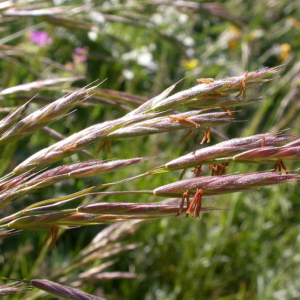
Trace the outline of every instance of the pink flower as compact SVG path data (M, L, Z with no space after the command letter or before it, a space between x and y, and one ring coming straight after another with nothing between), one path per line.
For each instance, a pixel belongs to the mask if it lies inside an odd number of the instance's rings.
M74 52L72 56L73 56L73 60L75 61L86 62L87 60L87 55L89 48L87 47L80 48L82 47L76 47Z
M52 44L52 40L45 31L34 30L31 32L30 39L33 43L37 44L41 47L43 47L47 45Z

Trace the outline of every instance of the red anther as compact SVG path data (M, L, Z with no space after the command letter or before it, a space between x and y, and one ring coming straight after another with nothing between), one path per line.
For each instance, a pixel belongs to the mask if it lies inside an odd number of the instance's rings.
M211 173L212 176L217 175L218 175L217 172L217 165L208 165L208 166L212 171L212 175Z
M221 170L220 170L218 175L224 175L226 171L226 170L228 167L229 163L227 162L225 163L223 163L219 165Z
M190 204L189 198L189 194L188 191L184 192L182 195L182 199L180 205L179 210L176 215L176 217L180 216L180 215L183 210L185 201L186 199L187 205L188 208Z
M201 189L197 189L197 190L191 203L188 207L187 211L186 212L186 217L190 216L189 215L192 211L193 209L193 217L199 217L202 205L202 200L203 190Z
M280 160L277 160L275 164L273 172L274 170L274 172L278 171L281 172L283 168L286 171L283 171L287 174L289 174L289 170L288 172L287 169L283 161L284 160L278 159Z
M204 164L201 163L190 172L192 172L197 176L195 177L199 177L202 172L202 165Z

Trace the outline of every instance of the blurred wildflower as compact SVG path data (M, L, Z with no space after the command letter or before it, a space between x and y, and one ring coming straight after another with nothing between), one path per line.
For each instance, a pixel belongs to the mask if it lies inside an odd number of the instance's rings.
M300 29L300 22L294 18L290 17L292 18L287 18L287 21L291 24L292 24L293 27L297 29Z
M86 71L86 63L88 58L87 56L89 49L88 45L84 47L77 47L72 54L73 61L71 62L67 62L65 65L65 67L69 70L74 70L79 74L80 74L84 75Z
M134 74L131 70L127 69L123 69L122 71L122 75L124 76L126 80L130 80L133 79L134 75Z
M73 60L75 63L78 62L86 62L87 60L87 54L89 49L87 46L82 48L80 47L75 48L75 50L73 54L72 53Z
M233 39L229 41L228 44L228 48L232 51L236 50L238 47L238 43L236 39Z
M95 27L95 26L90 29L92 30L88 32L88 36L91 41L96 41L98 37L99 33L98 31L99 31L97 27Z
M238 40L240 39L242 32L238 27L234 26L230 26L230 34L232 37L228 42L228 48L233 51L237 49L238 47Z
M280 45L280 49L281 53L278 55L278 59L282 61L283 60L287 59L289 57L289 53L290 53L292 49L290 44L286 43Z
M195 46L195 42L192 37L188 36L184 36L186 35L182 36L182 42L185 46L190 47L191 47Z
M194 59L190 60L184 60L182 63L185 69L187 70L191 70L195 68L199 65L199 60L197 59Z
M231 27L230 25L230 28L235 38L239 38L240 37L242 33L241 29L236 26L232 25Z
M253 40L261 38L264 36L264 31L261 29L257 29L252 31L251 32L249 36L250 40Z
M137 50L135 49L122 55L122 60L125 61L136 61L137 64L148 69L153 71L157 69L157 63L154 59L152 53L156 46L154 44L150 44L148 47L144 46Z
M46 47L44 46L52 44L53 41L51 37L49 37L47 32L43 31L35 30L33 30L30 35L30 39L33 43L37 44L41 47Z

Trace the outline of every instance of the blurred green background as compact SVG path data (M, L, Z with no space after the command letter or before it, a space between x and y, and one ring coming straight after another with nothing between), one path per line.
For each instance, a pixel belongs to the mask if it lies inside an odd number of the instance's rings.
M287 129L289 134L299 135L300 35L300 1L269 0L261 1L248 1L236 0L209 2L203 1L69 1L1 1L0 6L0 83L2 92L0 113L3 118L10 109L20 105L37 94L29 107L30 112L74 89L98 80L107 80L101 84L102 94L97 94L77 108L72 114L52 124L50 127L67 136L91 125L120 117L183 78L176 88L176 92L194 86L197 78L211 77L218 78L243 74L247 71L284 64L284 70L277 79L261 87L247 91L247 96L268 98L267 100L243 108L235 117L247 122L217 128L225 137L232 138ZM115 236L108 232L104 244L86 264L83 258L89 256L82 251L105 226L97 226L66 231L60 238L55 249L47 252L43 243L47 232L24 232L0 242L0 276L24 279L36 278L53 280L68 285L73 285L85 291L108 299L182 300L300 299L300 238L299 183L269 188L244 194L240 193L204 199L204 206L227 209L202 215L200 219L172 218L129 224L118 224L112 229L120 232ZM201 136L195 136L180 144L184 131L113 142L111 155L102 151L98 157L105 159L112 158L153 157L149 161L120 171L93 178L94 183L111 182L141 173L200 147ZM18 142L2 147L0 172L4 175L33 153L56 142L40 131ZM1 212L5 216L37 201L68 194L85 188L90 180L71 180L54 186L35 191L26 198ZM177 180L180 172L174 172L139 179L113 188L119 190L151 189ZM121 195L83 199L84 203L91 201L150 202L162 199L141 195ZM32 89L9 92L8 88L31 82L59 78L78 78L72 81L48 86L36 83ZM229 171L245 173L271 169L271 165L243 165L231 164ZM55 299L34 291L9 297L8 299ZM89 159L81 153L63 161L68 162ZM287 167L294 170L300 167L298 162L290 162ZM100 266L104 267L83 277L84 272ZM212 143L221 142L220 138L214 134ZM97 146L88 150L96 155Z

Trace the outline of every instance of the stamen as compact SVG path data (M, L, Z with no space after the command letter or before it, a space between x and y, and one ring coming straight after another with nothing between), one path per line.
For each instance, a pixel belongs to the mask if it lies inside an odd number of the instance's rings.
M229 109L225 107L221 107L222 110L228 113L230 119L233 119L234 117L234 113L229 110Z
M281 161L281 165L283 169L284 169L286 174L290 173L288 172L286 167L283 161L284 160L279 160Z
M188 191L184 192L182 195L182 199L180 205L179 210L176 215L176 217L180 216L181 212L183 211L185 199L187 202L187 208L189 205L189 195Z
M280 160L277 160L275 164L273 172L274 170L274 172L278 171L281 172L283 168L286 171L283 171L287 174L289 174L289 172L286 167L283 161L284 160L278 159Z
M102 142L100 143L96 152L98 154L99 154L106 142L106 140L102 140L104 141L100 141Z
M193 129L189 129L189 130L186 134L182 139L180 142L181 143L182 143L193 133Z
M183 169L183 170L180 175L179 180L183 180L182 179L187 170L187 168Z
M202 171L202 165L204 164L201 163L190 172L193 172L197 178L198 177L201 175Z
M248 72L247 70L244 76L244 78L241 83L240 91L238 95L235 96L238 97L242 95L245 99L246 95L246 88L247 90L246 82L248 78Z
M210 143L210 134L211 130L210 132L210 127L208 127L200 144L202 145L203 144L207 141L207 143Z
M91 179L88 184L86 188L90 188L93 184L93 179Z
M201 79L196 79L196 80L200 85L202 83L207 84L211 83L215 81L213 78L199 78Z
M174 117L168 116L168 118L172 119L172 120L184 123L187 123L193 125L197 128L200 127L200 124L197 123L191 120L186 117Z
M49 239L51 239L50 244L49 243L48 249L51 249L56 246L56 243L59 231L59 227L58 225L54 225L52 226L50 231L45 239L44 243L46 244Z
M73 144L73 145L68 146L61 150L65 152L73 149L76 148L77 144Z
M191 203L188 207L187 211L186 212L186 217L190 216L189 215L192 211L193 209L193 217L199 217L202 205L202 200L203 190L201 189L197 189L197 190Z
M214 176L215 175L219 175L217 174L217 170L216 166L218 165L208 165L208 167L212 170L212 174L210 175Z
M227 162L225 163L223 163L219 165L219 166L221 170L220 170L218 175L224 175L228 167L229 163Z
M107 148L107 152L110 153L111 153L111 140L107 139L104 140L100 143L96 152L98 155L100 151L101 151L105 144L106 144Z

